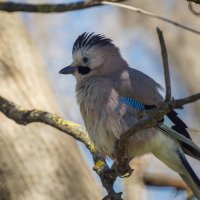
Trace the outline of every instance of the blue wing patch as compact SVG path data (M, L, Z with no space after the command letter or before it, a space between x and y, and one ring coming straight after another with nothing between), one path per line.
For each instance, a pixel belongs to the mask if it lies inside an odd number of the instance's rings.
M120 102L130 106L134 108L136 108L140 110L144 110L145 108L145 106L141 103L133 99L126 97L119 97Z

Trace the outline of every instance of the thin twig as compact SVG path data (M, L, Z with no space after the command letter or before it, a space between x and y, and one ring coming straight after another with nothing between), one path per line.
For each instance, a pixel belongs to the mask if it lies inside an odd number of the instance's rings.
M131 10L140 14L154 18L167 22L176 26L180 28L182 28L189 31L200 35L200 31L194 29L184 25L176 22L172 20L166 18L159 15L157 15L148 11L135 7L132 6L119 3L112 2L106 1L102 1L101 3L105 5L109 5L118 7L123 8L130 10Z
M168 61L168 57L165 43L164 38L162 32L159 28L157 28L157 32L160 44L161 50L162 59L163 63L164 72L165 82L166 90L166 94L165 101L168 102L171 100L171 86L170 77Z

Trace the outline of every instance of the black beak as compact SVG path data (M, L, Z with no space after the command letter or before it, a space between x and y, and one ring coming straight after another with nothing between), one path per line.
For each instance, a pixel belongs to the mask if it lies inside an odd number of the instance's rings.
M78 68L76 67L70 66L68 66L64 68L59 71L60 74L72 74L76 72Z

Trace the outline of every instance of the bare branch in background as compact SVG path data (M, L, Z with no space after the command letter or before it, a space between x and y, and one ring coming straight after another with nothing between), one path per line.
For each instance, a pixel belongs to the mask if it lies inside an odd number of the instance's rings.
M124 0L103 1L99 0L95 1L82 1L74 3L62 4L27 4L23 3L5 2L0 2L0 10L8 12L25 12L46 13L53 13L58 12L56 13L71 11L79 10L93 7L105 5L109 5L127 9L138 13L147 16L158 19L165 22L169 23L178 27L189 31L200 35L200 31L194 29L161 16L145 10L131 6L119 3L117 2L122 2L126 1Z
M81 2L72 3L64 4L66 3L58 4L31 4L23 3L5 2L0 2L0 10L8 12L27 12L42 13L46 13L63 12L72 11L89 8L97 6L99 6L102 4L98 1L79 1Z
M164 74L165 80L166 92L166 96L165 101L168 102L171 100L171 88L170 75L169 71L168 58L166 47L164 39L162 32L159 28L157 28L157 32L160 44L161 49L161 53L163 62Z
M25 12L44 13L52 13L57 12L55 13L72 11L79 10L94 7L98 6L102 6L101 1L102 0L89 0L87 1L80 1L73 3L68 3L50 4L30 4L24 3L6 2L0 2L0 10L8 12ZM122 2L126 0L124 0L110 0L113 2Z
M182 179L173 177L166 174L160 173L145 173L143 177L143 182L148 186L165 187L170 187L174 188L178 191L182 190L186 192L186 199L189 200L193 199L194 197L194 195L190 189L184 182Z
M102 1L102 4L108 5L115 6L122 8L128 9L143 15L158 19L174 25L180 28L182 28L191 32L198 34L200 34L200 31L194 29L187 26L181 24L174 21L161 16L145 10L131 6L119 3L112 2L106 1Z
M184 183L184 181L179 178L177 178L170 176L166 174L160 173L145 173L143 179L144 183L149 186L166 187L173 187L177 189L178 190L190 190L188 186Z

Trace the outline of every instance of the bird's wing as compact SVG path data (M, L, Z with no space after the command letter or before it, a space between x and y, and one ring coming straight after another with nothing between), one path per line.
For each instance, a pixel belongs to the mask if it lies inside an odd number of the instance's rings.
M126 99L130 99L131 100L126 100L125 104L129 104L129 106L133 106L137 108L137 105L143 105L145 109L150 108L157 105L163 101L163 99L158 90L162 87L151 78L143 73L137 70L129 68L121 72L121 74L117 77L118 81L115 80L114 84L116 89L120 96ZM185 153L199 160L200 160L200 148L196 145L195 145L186 129L187 127L185 123L178 117L176 111L172 111L166 115L161 124L161 122L155 127L161 131L169 136L174 138L180 142Z
M162 88L157 82L156 82L151 78L143 73L135 69L130 68L126 68L120 73L114 74L111 78L115 88L120 95L121 96L123 96L131 98L146 105L157 105L163 101L163 99L158 90Z

